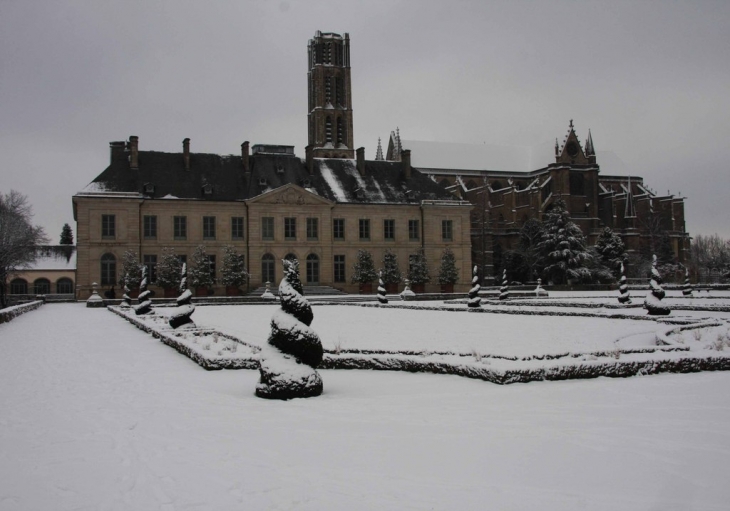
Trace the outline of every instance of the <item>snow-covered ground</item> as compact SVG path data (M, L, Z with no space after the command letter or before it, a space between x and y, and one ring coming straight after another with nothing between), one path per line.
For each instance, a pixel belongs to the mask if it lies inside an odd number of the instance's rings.
M726 468L730 447L730 372L528 383L504 386L454 376L366 371L322 371L326 393L315 399L274 402L253 397L258 371L207 371L110 312L74 304L45 305L0 327L0 510L73 509L92 510L161 509L165 510L292 509L308 510L433 509L567 510L726 509L730 496ZM402 317L395 323L441 330L431 339L460 339L464 321L495 319L495 315L397 310L420 315L415 325ZM337 333L337 307L315 307L315 328L325 342ZM269 306L238 307L244 328L260 337L259 322L268 325ZM536 318L562 320L563 329L549 325L523 328L550 343L549 331L566 337L579 331L570 325L579 318ZM362 328L386 335L392 318L369 317L353 325L348 313L344 332ZM626 329L602 318L588 319L581 332ZM223 307L198 307L193 318L208 321ZM351 311L397 312L351 307ZM495 330L484 324L484 339Z

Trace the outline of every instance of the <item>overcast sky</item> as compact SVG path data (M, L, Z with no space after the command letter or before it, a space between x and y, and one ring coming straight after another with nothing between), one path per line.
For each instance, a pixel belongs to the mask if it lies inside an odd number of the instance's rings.
M302 157L307 140L307 43L316 31L350 33L355 145L366 147L366 158L374 159L378 136L386 140L397 126L404 139L531 146L563 137L571 117L582 141L590 127L597 151L612 150L655 191L686 196L687 228L691 235L716 233L730 239L730 64L730 3L726 1L537 2L335 1L122 1L0 0L0 191L17 190L29 196L35 211L35 223L43 225L54 243L66 221L75 229L70 198L108 166L110 142L138 135L140 150L181 151L183 138L191 138L191 152L239 153L241 142L289 144Z

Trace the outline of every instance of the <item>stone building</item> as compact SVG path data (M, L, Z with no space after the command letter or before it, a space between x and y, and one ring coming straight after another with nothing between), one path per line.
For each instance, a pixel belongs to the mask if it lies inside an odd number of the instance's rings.
M192 152L187 137L179 154L139 150L139 138L133 135L126 141L110 143L110 165L73 198L74 217L77 222L77 298L89 297L92 282L100 283L102 291L119 282L123 252L132 250L153 273L164 247L189 260L197 246L205 244L212 273L219 279L224 246L231 245L244 256L250 275L249 290L269 281L276 285L281 277L281 259L293 256L300 260L304 285L327 285L349 292L358 292L358 285L350 281L358 249L368 250L380 266L386 249L397 253L401 271L406 271L410 257L423 248L433 278L426 291L440 290L436 276L441 255L447 247L455 253L460 276L456 291L467 291L471 277L470 202L460 200L424 174L411 167L409 151L403 151L398 161L366 161L364 147L354 150L350 82L349 36L318 32L309 45L309 140L304 159L297 157L292 146L242 143L240 154L227 156ZM224 287L216 283L211 292L223 295Z
M399 161L406 152L410 152L413 166L452 193L454 197L473 203L471 230L474 263L483 267L485 275L493 275L495 263L499 267L499 253L516 247L520 228L530 218L542 220L555 198L560 197L565 201L573 219L592 245L605 227L609 227L623 238L630 255L645 251L661 235L668 236L677 262L683 263L689 259L690 238L685 229L684 198L671 195L658 195L645 185L642 177L633 175L612 151L596 151L590 129L584 143L578 139L572 119L562 143L548 143L535 147L511 147L488 145L453 144L400 139L400 129L392 132L384 160Z

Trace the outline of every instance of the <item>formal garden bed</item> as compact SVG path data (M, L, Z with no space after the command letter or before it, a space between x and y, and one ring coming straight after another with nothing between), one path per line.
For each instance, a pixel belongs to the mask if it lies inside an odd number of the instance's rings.
M45 302L42 300L38 300L27 303L16 305L2 309L0 309L0 324L8 322L23 314L39 308Z

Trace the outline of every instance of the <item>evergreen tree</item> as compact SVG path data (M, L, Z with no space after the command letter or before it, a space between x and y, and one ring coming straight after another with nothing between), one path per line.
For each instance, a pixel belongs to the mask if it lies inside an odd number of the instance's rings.
M402 274L399 268L396 254L388 248L384 253L383 262L384 266L380 273L379 277L384 284L399 284L402 280Z
M224 254L221 271L221 283L228 287L239 287L247 282L249 275L245 267L245 255L239 254L233 246L228 245L224 247Z
M59 245L73 245L74 243L73 233L71 228L68 223L63 224L62 232L60 238Z
M377 297L378 301L382 304L387 304L388 300L386 297L386 292L385 285L383 280L382 271L379 274L379 281L377 291Z
M126 285L130 290L137 289L140 285L142 278L142 271L143 265L140 264L138 256L136 252L127 249L122 256L122 271L121 273L124 277L119 281L119 285L122 286Z
M557 199L553 204L553 208L547 213L547 217L544 222L545 231L538 247L543 268L544 277L555 284L563 284L569 279L575 279L583 281L591 281L590 272L584 267L590 256L586 248L586 241L581 230L571 219L565 203L562 199Z
M411 256L407 279L408 278L412 284L425 284L430 282L430 276L428 268L424 249L420 248L415 254Z
M439 269L438 280L440 284L455 284L458 280L459 275L456 265L456 259L452 250L447 247L443 252Z
M499 299L502 300L507 300L509 297L509 286L506 268L503 272L502 285L500 289Z
M193 287L210 287L215 283L213 275L211 275L211 268L205 245L199 245L196 249L191 258L191 263L188 272L189 284Z
M468 298L469 298L467 303L468 307L480 307L481 303L481 299L479 296L480 287L478 271L478 267L475 265L473 269L472 287L468 294Z
M625 245L619 236L606 226L597 240L595 246L596 251L601 258L601 262L618 276L621 262L627 257Z
M157 277L156 284L165 289L177 289L180 283L180 279L182 263L172 248L166 247L162 249L162 253L159 261L157 265Z
M352 283L357 283L364 284L372 282L378 277L376 272L371 253L365 250L358 250L357 256L357 260L353 267L353 274L351 278Z
M649 315L670 315L671 309L667 306L660 301L665 297L665 292L662 287L662 278L657 268L657 257L654 255L652 259L652 265L650 285L650 293L645 297L644 308L648 310Z

